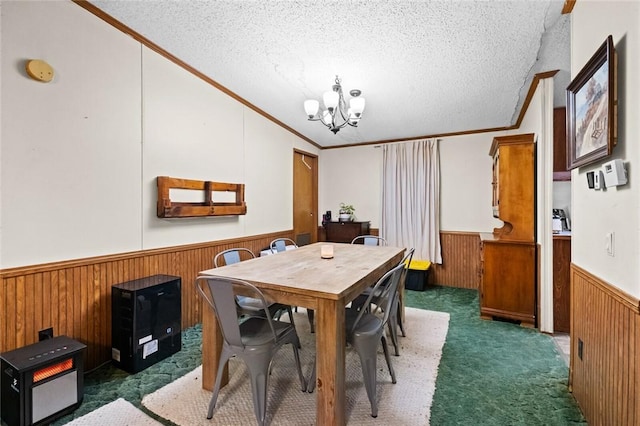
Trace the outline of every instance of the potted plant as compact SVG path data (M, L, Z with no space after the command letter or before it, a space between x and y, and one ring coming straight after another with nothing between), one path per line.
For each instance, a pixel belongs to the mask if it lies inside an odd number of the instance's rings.
M346 204L341 202L340 206L339 215L339 221L350 221L354 220L354 216L355 208L351 205Z

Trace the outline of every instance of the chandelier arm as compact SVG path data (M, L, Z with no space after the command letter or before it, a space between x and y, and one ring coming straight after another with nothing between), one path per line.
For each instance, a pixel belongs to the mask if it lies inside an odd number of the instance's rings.
M317 115L316 116L312 118L309 118L306 120L311 121L319 121L328 128L330 128L333 126L330 124L328 124L323 121L321 116Z
M348 122L349 120L349 116L345 117L344 108L340 108L340 113L342 120L345 120L343 121Z

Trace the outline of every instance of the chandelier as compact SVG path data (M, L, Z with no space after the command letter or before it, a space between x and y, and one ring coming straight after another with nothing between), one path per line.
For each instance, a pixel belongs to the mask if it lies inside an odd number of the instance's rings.
M304 101L304 107L309 121L320 121L326 126L335 134L342 128L348 125L356 127L361 118L365 105L365 99L361 96L361 91L357 89L351 90L349 93L351 97L348 110L344 98L340 79L336 74L335 83L332 87L332 91L328 91L323 94L323 102L326 109L320 110L319 100L311 99Z

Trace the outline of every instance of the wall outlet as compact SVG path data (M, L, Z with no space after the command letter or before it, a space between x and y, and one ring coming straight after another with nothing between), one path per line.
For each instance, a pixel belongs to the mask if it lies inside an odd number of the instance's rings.
M50 328L44 329L39 331L38 334L39 341L41 341L54 338L53 337L53 329L51 326Z
M578 357L581 361L583 358L583 341L580 339L578 339Z

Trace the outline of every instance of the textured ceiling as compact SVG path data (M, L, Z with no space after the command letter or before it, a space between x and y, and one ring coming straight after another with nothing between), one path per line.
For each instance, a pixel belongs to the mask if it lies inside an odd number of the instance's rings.
M441 1L212 1L91 1L91 3L176 57L321 146L331 146L509 126L515 123L535 73L560 69L555 78L556 105L564 105L564 91L570 77L569 15L561 15L564 0ZM330 89L336 74L341 77L345 93L357 87L367 102L360 126L344 128L335 135L319 123L307 121L302 104L306 98L320 99L323 92Z

